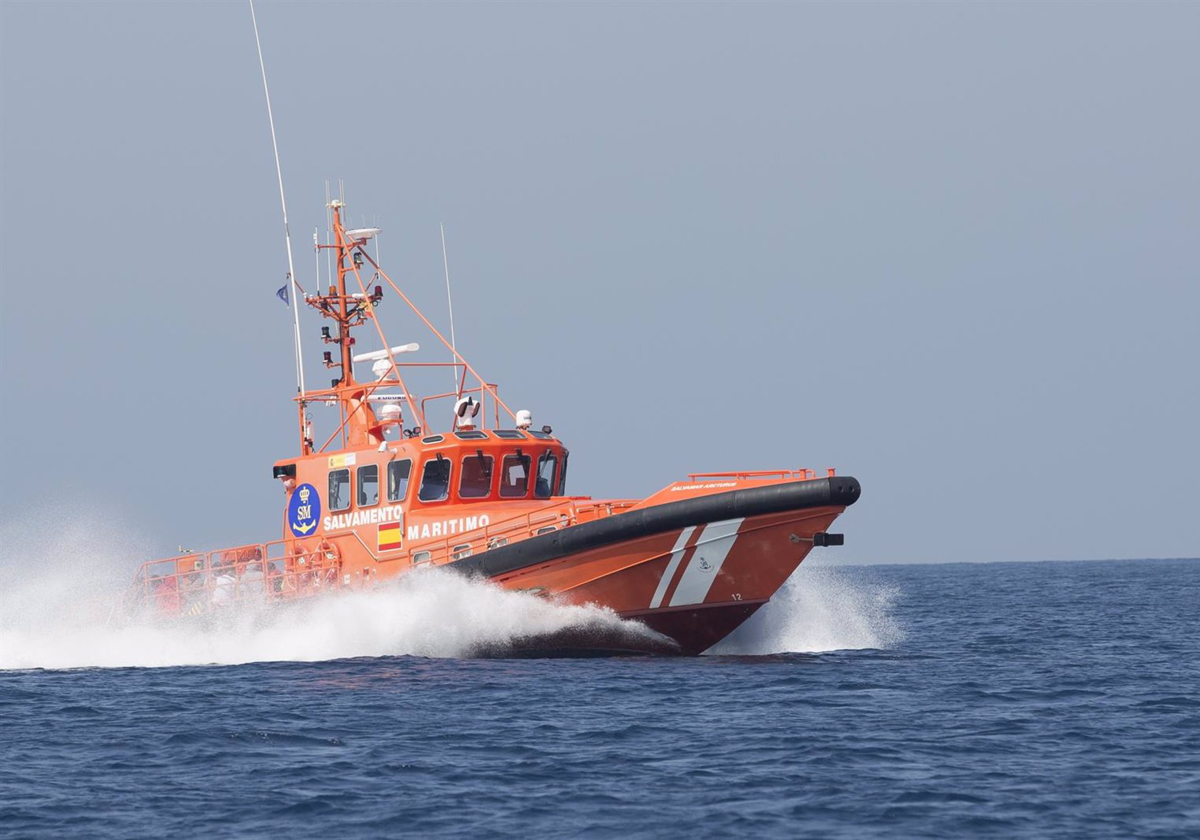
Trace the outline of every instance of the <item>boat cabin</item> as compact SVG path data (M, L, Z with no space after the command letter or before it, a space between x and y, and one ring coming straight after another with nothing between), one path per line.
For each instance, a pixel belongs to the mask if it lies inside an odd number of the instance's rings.
M301 554L318 544L325 548L335 544L340 554L366 552L362 560L379 562L408 559L414 565L433 560L438 544L447 543L446 559L456 559L519 536L506 534L499 543L491 532L511 521L525 525L531 513L559 504L551 500L565 496L569 452L552 434L542 431L511 429L480 430L472 429L388 442L378 447L313 454L276 463L274 471L291 499L284 528L284 541L294 543L293 553ZM452 538L482 537L485 530L491 536L476 548L471 540L455 544ZM519 527L524 537L557 528L545 524L531 529Z

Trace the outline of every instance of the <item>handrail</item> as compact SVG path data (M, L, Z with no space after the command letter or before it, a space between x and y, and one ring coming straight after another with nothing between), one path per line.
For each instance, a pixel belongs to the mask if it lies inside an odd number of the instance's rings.
M702 479L725 478L731 478L739 480L770 479L812 480L816 478L816 470L804 468L793 469L725 472L710 472L688 473L688 480L694 482ZM836 474L834 468L828 468L826 472L828 477L832 477Z
M379 556L373 551L369 547L357 530L350 530L350 534L356 538L366 553L376 562L383 562ZM335 539L346 534L337 534L332 537L325 537L326 540Z
M421 401L421 408L422 416L426 416L426 404L431 401L453 397L459 397L465 394L479 393L485 400L488 393L488 388L497 389L498 385L494 383L487 383L485 388L482 384L478 387L468 388L463 387L459 392L450 392L426 396ZM483 418L480 424L481 428L486 430L486 410L481 406L481 414ZM499 428L499 418L497 413L495 424L495 428ZM455 431L452 419L451 432ZM435 433L431 429L429 433Z
M574 526L582 519L589 521L615 515L635 506L637 501L623 502L602 502L580 505L573 503L565 510L559 508L555 509L532 511L483 526L474 530L446 537L438 542L424 543L418 548L410 548L410 557L420 552L427 552L430 556L427 562L431 565L440 565L439 561L448 562L455 548L468 543L471 553L476 553L477 549L486 551L494 539L503 538L507 540L515 535L525 539L536 536L539 529L554 523L557 529Z

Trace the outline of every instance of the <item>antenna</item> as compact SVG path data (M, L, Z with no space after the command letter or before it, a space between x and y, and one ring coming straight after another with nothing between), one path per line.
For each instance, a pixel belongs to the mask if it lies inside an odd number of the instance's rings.
M331 197L330 182L327 178L325 181L325 201L327 217L326 245L332 245L332 220ZM333 284L332 248L326 248L327 262L327 271L326 276L329 283Z
M288 261L288 281L291 285L294 326L294 344L298 391L303 398L305 392L299 323L300 298L295 277L289 227L280 160L270 100L264 61L254 7L253 0L249 0L256 43L264 87L269 122L279 185Z
M319 229L314 226L313 242L314 248L316 286L316 294L320 295L321 291L320 254L320 248Z
M373 236L376 257L375 258L377 264L381 264L380 249L380 236L378 232ZM376 214L373 221L373 227L378 231L380 231L378 214Z
M452 360L452 374L454 379L456 393L459 387L459 378L457 368L457 358L453 311L445 236L444 223L440 223L441 237L449 313L450 322Z

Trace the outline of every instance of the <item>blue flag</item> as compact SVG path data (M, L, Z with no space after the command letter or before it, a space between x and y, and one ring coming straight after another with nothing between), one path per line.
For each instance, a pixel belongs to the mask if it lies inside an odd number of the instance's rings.
M282 300L285 304L290 306L288 292L288 284L285 283L276 293L277 297Z

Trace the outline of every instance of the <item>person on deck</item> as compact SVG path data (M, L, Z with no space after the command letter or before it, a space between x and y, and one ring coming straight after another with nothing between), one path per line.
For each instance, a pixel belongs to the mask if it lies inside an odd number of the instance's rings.
M260 559L252 559L243 566L238 582L238 595L240 600L258 601L262 599L265 589L264 576L262 571Z
M228 606L234 599L236 592L236 580L231 567L225 559L213 564L214 581L211 599L213 606L218 607Z

